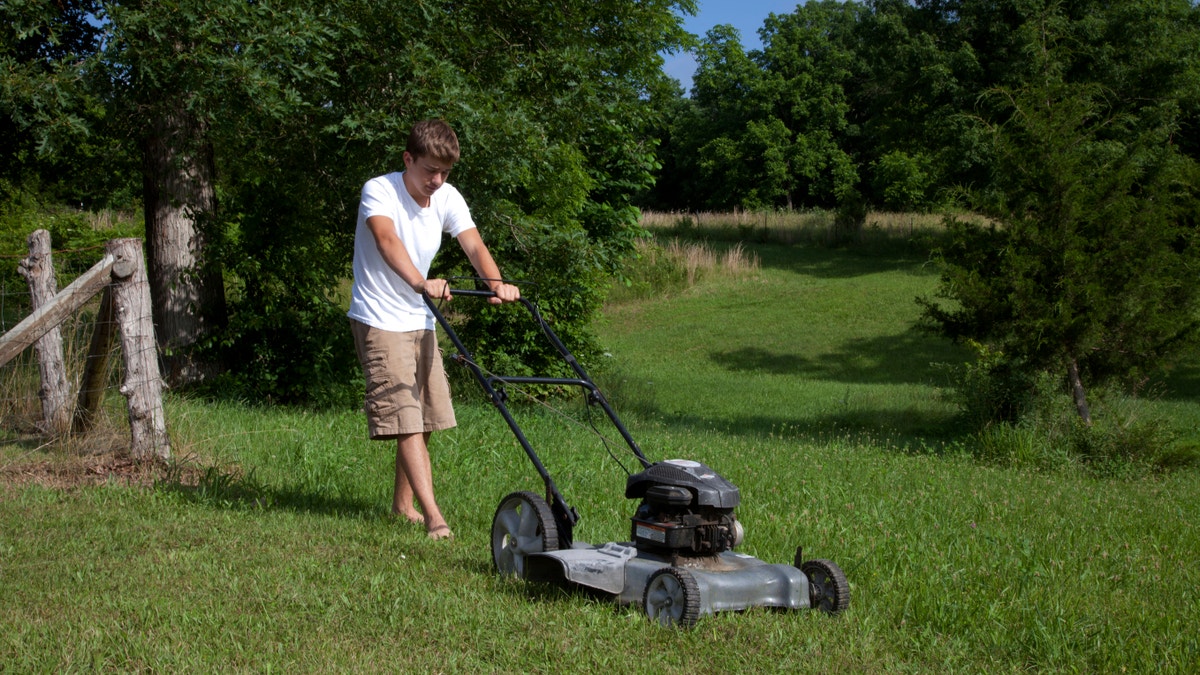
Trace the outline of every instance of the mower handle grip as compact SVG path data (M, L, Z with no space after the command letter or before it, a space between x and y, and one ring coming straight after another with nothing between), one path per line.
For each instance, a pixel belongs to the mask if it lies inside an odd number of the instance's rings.
M459 295L480 297L484 297L488 298L497 296L495 292L490 290L468 289L458 289L448 288L448 292L452 295Z
M459 295L470 297L490 298L497 297L497 292L490 290L468 289L456 289L447 287L447 290L451 296ZM525 305L535 317L538 323L542 323L540 315L533 304L526 297L522 296L516 300ZM422 291L422 296L428 304L433 302L433 298L426 291Z

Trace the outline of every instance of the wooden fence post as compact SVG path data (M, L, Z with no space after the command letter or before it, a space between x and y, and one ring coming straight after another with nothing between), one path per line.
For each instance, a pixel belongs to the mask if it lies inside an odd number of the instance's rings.
M57 325L102 290L111 297L111 305L120 336L126 377L119 391L126 397L131 429L131 455L136 459L158 458L164 460L171 456L162 401L163 388L154 333L149 286L140 239L120 239L108 242L104 258L47 302L35 308L32 313L0 337L0 366L4 365L26 348L58 330ZM31 273L43 262L40 257L31 255L29 263L23 263L22 274ZM69 430L71 419L64 392L61 408L66 411L63 431ZM46 259L50 255L47 236ZM58 355L61 362L61 334Z
M42 432L54 435L61 435L69 432L71 421L71 412L68 406L68 389L61 329L56 325L33 343L40 370L39 396L42 409ZM39 229L28 236L29 256L18 265L19 273L26 278L30 290L32 307L35 311L51 302L57 293L57 288L51 253L51 237L47 230Z
M108 252L115 260L112 270L112 292L113 306L120 336L125 366L125 379L119 391L127 397L132 440L131 453L134 458L144 459L154 455L161 459L169 459L171 454L162 401L163 388L154 333L149 284L140 240L130 238L109 241L107 245Z
M73 433L83 433L90 429L96 418L106 385L111 352L114 340L114 331L115 319L111 286L107 286L102 293L100 308L97 315L83 374L78 391L72 427Z

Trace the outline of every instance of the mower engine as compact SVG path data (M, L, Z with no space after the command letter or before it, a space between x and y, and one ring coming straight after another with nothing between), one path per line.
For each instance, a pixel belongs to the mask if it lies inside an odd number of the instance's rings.
M738 488L705 465L695 461L674 459L653 464L643 471L628 478L625 497L642 501L632 519L632 539L636 547L675 557L714 556L734 547L742 541L743 531L734 514L734 508L741 502Z

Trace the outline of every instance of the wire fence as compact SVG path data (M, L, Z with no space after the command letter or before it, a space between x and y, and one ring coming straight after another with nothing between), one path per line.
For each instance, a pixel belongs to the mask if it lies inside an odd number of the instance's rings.
M58 428L48 420L44 402L46 392L41 364L35 346L30 346L0 367L0 445L16 446L18 452L59 451L74 455L129 454L131 426L122 387L126 377L122 348L113 311L104 312L101 293L90 298L58 325L62 348L66 401L70 422L68 429ZM34 312L29 284L17 273L24 256L0 256L0 334L7 334ZM104 246L76 250L56 250L51 253L56 289L61 291L103 259L106 253Z

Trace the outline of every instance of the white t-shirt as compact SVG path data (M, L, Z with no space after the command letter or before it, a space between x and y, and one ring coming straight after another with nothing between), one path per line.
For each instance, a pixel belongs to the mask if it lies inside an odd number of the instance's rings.
M475 227L465 200L453 186L445 183L432 195L429 208L421 208L405 188L402 172L395 172L369 180L362 189L356 228L353 261L353 283L349 317L378 329L401 332L435 328L435 322L422 297L387 265L366 222L369 217L382 216L392 219L396 232L416 268L427 278L429 268L440 247L443 233L456 237L465 230Z

